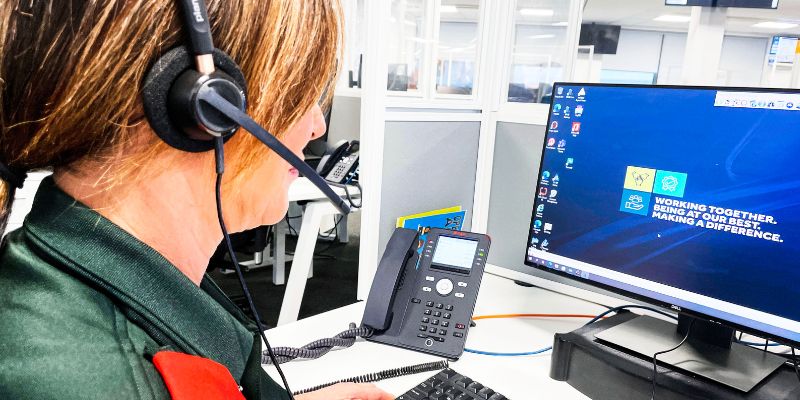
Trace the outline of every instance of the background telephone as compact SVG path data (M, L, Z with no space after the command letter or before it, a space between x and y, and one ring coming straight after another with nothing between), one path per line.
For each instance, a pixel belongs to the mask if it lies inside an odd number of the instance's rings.
M350 142L343 140L338 142L332 147L328 148L320 160L316 170L316 172L330 182L341 184L348 180L350 176L358 166L359 148L359 140L354 140Z
M490 245L489 237L481 234L435 228L429 231L421 256L417 251L419 236L416 230L397 228L393 234L380 261L367 302L361 324L376 330L367 340L437 355L457 360L463 352Z

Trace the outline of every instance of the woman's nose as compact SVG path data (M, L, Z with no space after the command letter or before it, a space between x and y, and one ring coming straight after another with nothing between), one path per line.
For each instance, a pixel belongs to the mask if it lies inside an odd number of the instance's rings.
M320 137L326 133L327 127L325 121L324 115L319 105L318 104L313 107L312 112L313 123L311 140L315 139Z

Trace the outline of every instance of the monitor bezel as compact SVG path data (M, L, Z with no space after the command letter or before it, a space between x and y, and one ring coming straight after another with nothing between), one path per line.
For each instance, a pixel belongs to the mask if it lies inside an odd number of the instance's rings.
M716 322L730 327L739 331L744 332L775 342L794 347L800 347L800 342L764 331L726 319L710 315L684 307L643 295L611 285L598 282L594 280L581 278L565 272L559 271L528 261L527 252L531 242L536 210L536 194L534 194L530 222L523 259L524 265L567 279L567 282L576 282L589 289L600 289L599 293L604 291L662 308L673 313L682 313L693 317ZM641 88L652 89L710 90L719 91L800 94L800 89L738 87L716 86L651 85L643 84L615 84L568 82L554 82L553 86L551 100L549 105L548 116L541 145L542 149L537 177L537 182L534 193L538 193L541 185L543 166L547 149L545 145L548 136L552 115L552 109L555 102L555 94L560 86L605 87ZM735 314L713 307L709 307L728 314ZM770 323L760 322L766 325L782 329ZM698 304L687 300L686 303ZM749 309L756 310L749 307L738 305Z

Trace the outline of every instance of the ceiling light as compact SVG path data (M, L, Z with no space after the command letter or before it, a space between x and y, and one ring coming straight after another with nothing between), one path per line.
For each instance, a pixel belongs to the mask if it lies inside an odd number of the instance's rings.
M800 25L796 22L763 22L752 25L752 27L768 29L778 29L778 30L795 28Z
M458 11L457 7L452 5L443 5L441 6L440 7L440 13L457 13Z
M564 21L565 22L559 22L551 24L553 26L568 26L568 22Z
M555 12L551 9L525 8L520 10L520 14L527 16L553 16Z
M542 34L540 35L528 36L529 39L539 39L554 38L557 36L554 34Z
M690 22L691 20L691 16L677 15L662 15L654 19L654 21L667 22Z

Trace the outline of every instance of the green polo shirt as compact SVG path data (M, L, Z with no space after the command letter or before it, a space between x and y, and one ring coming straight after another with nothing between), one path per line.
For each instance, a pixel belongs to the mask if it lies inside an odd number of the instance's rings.
M0 249L0 399L164 399L170 397L162 377L152 363L152 356L160 350L168 349L211 359L227 367L247 399L287 399L287 394L261 368L261 340L256 340L257 328L224 294L208 276L197 286L160 254L99 214L66 194L48 177L42 182L23 227L9 234Z

